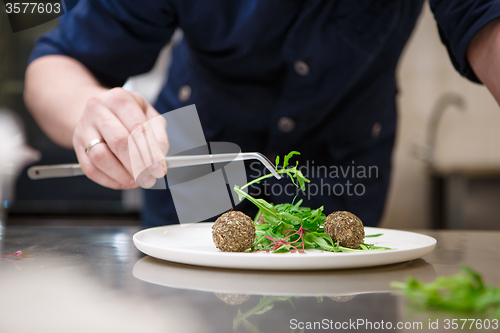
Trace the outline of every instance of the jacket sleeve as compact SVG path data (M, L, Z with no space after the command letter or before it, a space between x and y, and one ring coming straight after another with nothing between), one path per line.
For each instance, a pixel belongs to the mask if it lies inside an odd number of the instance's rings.
M96 77L103 84L110 87L121 86L131 76L146 72L152 68L161 49L170 39L177 25L177 17L169 1L165 0L149 0L145 1L129 0L81 0L74 8L60 17L58 26L38 39L28 62L45 55L54 54L65 55L75 58L86 66Z
M436 19L440 36L447 49L452 62L454 66L460 74L475 82L481 83L474 73L466 57L466 50L469 43L476 33L487 24L496 18L500 17L500 0L430 0L430 5Z

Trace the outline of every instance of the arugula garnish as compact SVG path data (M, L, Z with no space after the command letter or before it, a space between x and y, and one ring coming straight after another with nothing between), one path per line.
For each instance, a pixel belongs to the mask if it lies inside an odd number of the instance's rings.
M294 185L301 188L302 191L305 191L305 184L310 182L297 167L298 167L298 161L296 161L296 165L293 167L289 167L289 160L295 155L300 155L300 153L296 151L293 151L284 157L283 166L279 168L280 157L277 155L275 163L277 172L282 175L288 175ZM248 183L240 188L242 190L253 184L258 183L263 180L274 176L273 174L269 173L254 180ZM236 189L240 187L235 186ZM240 198L241 201L241 195Z
M336 252L376 250L384 250L389 248L375 246L371 244L361 244L360 249L351 249L340 246L324 231L323 225L326 217L323 212L324 206L315 209L301 207L302 201L274 205L262 199L257 199L242 190L253 184L259 183L263 180L272 177L274 175L269 173L248 183L241 187L235 185L234 189L240 200L245 197L260 209L254 219L256 230L256 239L253 245L246 251L262 250L276 252L282 252L295 251L302 252L306 249L319 249L331 252ZM291 158L295 155L300 155L298 151L293 151L284 157L282 167L279 166L280 158L276 157L276 170L279 174L288 176L294 185L305 191L305 184L310 182L298 168L298 160L294 167L289 164ZM262 217L265 224L257 224Z
M391 286L398 289L405 294L412 304L423 309L439 309L447 311L474 313L481 314L495 318L500 318L500 287L488 286L484 284L481 275L468 266L459 266L462 273L449 277L440 277L431 283L426 284L414 278L408 278L405 283L397 282L392 282Z

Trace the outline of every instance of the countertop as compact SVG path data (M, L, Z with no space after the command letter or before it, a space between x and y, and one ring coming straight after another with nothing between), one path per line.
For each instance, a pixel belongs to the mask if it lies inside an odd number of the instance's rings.
M390 281L403 281L410 275L429 283L439 276L457 274L460 263L468 265L481 273L487 284L500 285L500 231L439 231L417 230L438 239L437 247L432 253L422 258L408 262L372 268L306 272L283 271L279 272L214 269L172 263L145 256L134 247L132 237L139 229L135 227L55 227L7 226L0 234L0 255L12 254L19 250L33 254L33 258L3 257L0 261L0 332L142 332L237 332L384 331L379 326L390 323L392 332L427 331L430 323L438 322L439 329L430 331L444 331L444 316L430 312L412 313L404 297L391 292ZM306 328L319 322L315 330ZM421 323L423 330L414 324Z

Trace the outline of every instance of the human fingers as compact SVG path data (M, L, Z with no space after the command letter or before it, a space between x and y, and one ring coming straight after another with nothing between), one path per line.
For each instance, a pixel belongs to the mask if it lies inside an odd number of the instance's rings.
M161 151L161 156L166 156L169 148L169 142L167 134L167 122L164 116L165 115L161 115L148 103L146 111L146 116L149 120L148 123L149 123L155 138ZM166 163L164 163L164 174L166 173L167 169Z
M106 107L100 100L96 98L88 101L84 116L80 119L79 128L86 129L81 131L80 140L84 145L94 138L103 138L106 143L105 147L97 146L88 152L87 156L96 167L111 178L122 184L125 188L135 187L136 185L131 173L130 163L127 158L118 159L117 149L126 150L123 140L120 140L120 136L124 138L126 143L128 132L119 121ZM114 150L109 146L110 142Z
M133 96L145 112L146 117L148 120L141 129L142 129L142 137L139 135L131 135L136 140L140 138L146 143L149 154L153 162L149 169L153 175L158 178L163 177L167 171L166 163L164 159L167 153L169 146L166 129L166 121L164 117L159 114L143 96L136 92L132 92ZM136 141L138 146L140 144Z
M84 143L86 139L83 139L83 133L77 126L73 138L73 145L80 166L87 177L93 181L105 187L116 189L121 189L128 188L127 181L120 182L112 178L98 168L90 159L85 152L88 143ZM100 150L104 144L98 144L91 148L89 152L90 152L99 154L94 156L98 161L102 161L104 156ZM128 178L132 179L129 175Z
M136 182L144 188L149 188L153 186L156 182L156 178L145 165L138 147L131 134L128 137L128 148L130 156L131 163L132 173Z
M108 150L113 154L110 156L103 156L103 160L108 163L95 164L104 172L111 175L118 170L114 167L117 163L121 166L120 171L126 170L127 174L131 177L133 177L131 183L137 184L144 188L150 188L156 183L156 179L146 167L141 155L134 140L130 140L131 135L118 118L103 105L99 100L92 105L89 119L92 124L103 137L109 147ZM93 156L89 154L91 161ZM122 176L121 172L116 175Z
M132 169L136 169L143 164L150 172L154 177L159 178L164 176L164 156L154 135L145 113L149 103L142 98L139 98L134 94L120 88L116 88L109 91L103 100L104 103L108 108L119 120L130 134L132 141L127 141L129 145L129 149L128 156L132 156L132 152L138 152L139 161L136 157L129 159L132 165ZM132 142L136 145L137 151L133 150ZM116 148L110 145L111 150ZM138 176L134 173L134 177Z
M95 101L90 108L90 117L89 117L91 125L98 129L98 131L107 143L109 149L120 162L130 176L142 187L151 187L144 184L145 178L147 174L142 175L139 180L139 174L146 168L140 155L135 147L135 142L129 142L130 134L118 118L103 104L99 101ZM147 183L151 183L151 181L146 181Z

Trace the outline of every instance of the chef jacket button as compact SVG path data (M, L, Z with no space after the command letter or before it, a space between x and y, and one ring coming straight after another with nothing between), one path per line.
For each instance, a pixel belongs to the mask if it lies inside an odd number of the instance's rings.
M377 138L382 128L382 124L381 126L380 122L375 122L373 126L371 131L371 135L373 138Z
M295 127L295 122L292 118L288 117L285 116L280 118L277 123L277 126L279 130L285 133L292 132Z
M180 88L178 93L178 97L181 102L185 102L189 100L190 99L192 90L190 86L186 85L185 85Z
M294 68L297 73L302 76L305 76L309 74L310 70L309 65L305 62L301 60L299 60L294 63Z

